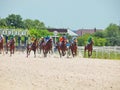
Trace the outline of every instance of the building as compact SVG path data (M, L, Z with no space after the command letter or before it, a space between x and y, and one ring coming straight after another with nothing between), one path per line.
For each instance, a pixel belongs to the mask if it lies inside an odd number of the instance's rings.
M76 33L69 29L60 29L48 28L47 30L50 32L56 32L60 34L69 34L71 36L78 36Z
M79 35L77 36L81 36L88 33L88 34L92 34L96 32L97 31L101 31L103 29L99 29L93 28L95 29L80 29L74 32L77 34Z
M67 29L61 29L51 28L46 29L50 32L55 32L55 31L59 33L60 34L66 34L67 33Z

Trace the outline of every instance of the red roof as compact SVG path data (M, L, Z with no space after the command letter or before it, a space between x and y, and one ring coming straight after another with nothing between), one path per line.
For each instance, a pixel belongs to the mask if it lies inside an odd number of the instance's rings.
M94 28L96 29L80 29L75 32L77 34L79 35L77 36L81 36L88 33L88 34L92 34L96 32L97 31L101 31L103 29L98 29Z

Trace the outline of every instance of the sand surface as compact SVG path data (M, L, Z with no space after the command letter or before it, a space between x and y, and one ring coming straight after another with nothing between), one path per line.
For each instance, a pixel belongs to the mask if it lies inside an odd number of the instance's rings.
M0 90L120 90L120 60L106 60L92 59L88 59L79 57L71 58L73 57L67 58L65 57L59 58L59 56L52 55L48 55L47 59L46 57L45 59L42 55L37 54L37 56L38 57L34 58L32 53L29 58L26 58L26 54L22 53L15 53L11 58L10 56L5 54L4 57L1 53L0 56Z

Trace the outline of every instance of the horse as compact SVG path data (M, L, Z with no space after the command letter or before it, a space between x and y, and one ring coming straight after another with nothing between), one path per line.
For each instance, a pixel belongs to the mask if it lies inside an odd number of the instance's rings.
M88 50L88 57L90 57L92 55L93 45L94 44L93 39L88 46L87 44L84 48L84 56L86 56L86 50Z
M15 50L14 42L15 44L15 39L12 39L6 43L6 53L8 53L8 48L10 51L10 55L11 57L13 53L14 55L14 48Z
M44 57L45 55L45 54L48 50L49 54L51 51L53 54L52 47L52 39L49 39L48 42L44 42L46 41L43 39L42 39L38 46L38 47L40 51L40 54L42 49L43 51Z
M38 42L36 38L32 44L27 44L27 58L29 54L30 55L31 50L35 51L34 52L34 57L36 57L36 50L38 47Z
M77 56L77 44L78 43L75 42L71 43L69 48L71 49L72 54L73 58L75 56Z
M47 56L48 51L50 54L50 50L53 54L52 47L52 39L49 39L47 42L42 44L44 57L48 57Z
M64 39L61 43L60 45L60 42L57 42L56 44L56 48L57 48L60 55L60 57L67 55L66 54L66 52L67 48L66 43Z
M4 47L3 49L4 38L1 38L0 41L0 55L2 50L4 55Z
M40 54L42 49L43 51L43 47L45 43L45 42L44 38L39 42L38 47L40 51Z

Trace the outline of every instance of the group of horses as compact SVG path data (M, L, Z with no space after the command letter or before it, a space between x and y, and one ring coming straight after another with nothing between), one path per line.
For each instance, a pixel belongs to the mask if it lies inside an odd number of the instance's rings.
M33 43L29 44L28 43L26 49L27 53L27 57L29 56L31 51L34 51L34 57L36 57L36 51L39 50L41 52L42 51L44 55L44 57L47 57L48 52L49 53L53 53L52 49L53 47L53 43L52 39L49 39L47 42L43 40L39 42L36 38ZM55 44L55 49L57 49L59 53L60 57L65 56L68 51L71 51L73 57L77 56L77 51L78 47L77 46L77 42L75 42L69 43L69 46L66 46L66 42L64 41L60 42L62 43L58 42ZM15 44L14 46L15 40L14 39L10 40L9 42L7 42L5 46L6 46L6 52L7 54L9 50L10 51L10 55L11 57L13 53L14 55ZM88 56L89 58L92 54L92 49L93 41L92 41L89 46L85 46L84 51L84 55L86 55L86 50L88 50ZM3 47L3 42L5 41L1 40L0 43L0 53L2 49L4 52Z
M41 51L39 52L43 51L44 57L47 57L48 52L49 53L53 53L52 49L53 51L52 47L53 49L53 44L52 39L50 39L46 42L45 40L44 42L44 38L41 42L36 41L38 40L36 38L33 43L32 42L32 46L31 44L27 44L27 58L30 54L31 50L35 51L34 52L34 57L36 57L36 51L37 49ZM59 53L60 57L65 56L67 51L69 50L67 49L71 49L71 50L73 57L76 55L77 55L77 44L75 42L69 45L71 46L67 47L66 45L66 42L64 41L62 41L60 45L60 42L57 42L55 45L55 49L57 49Z
M7 42L5 46L6 50L6 54L7 54L9 50L10 52L10 56L12 56L12 54L14 54L15 45L14 47L15 40L13 39L12 39L11 40ZM0 41L0 54L1 52L2 50L4 55L4 39L3 37Z

